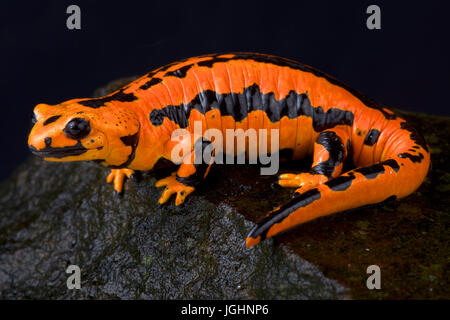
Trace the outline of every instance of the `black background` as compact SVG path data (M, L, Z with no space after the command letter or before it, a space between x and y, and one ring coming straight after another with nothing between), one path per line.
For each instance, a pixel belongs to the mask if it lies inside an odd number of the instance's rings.
M87 2L73 0L69 1L3 1L0 5L0 92L1 96L0 131L0 179L6 178L17 165L29 155L26 143L32 109L39 102L53 104L73 98L90 96L96 88L120 77L143 74L155 68L179 59L213 52L246 51L268 53L293 59L313 66L332 75L387 106L412 111L449 115L448 98L449 52L446 46L448 40L448 10L443 1L408 2L404 1L279 1L237 2L153 1ZM382 30L368 30L366 26L366 9L372 3L381 7ZM66 25L66 7L75 3L81 7L81 30L67 30Z

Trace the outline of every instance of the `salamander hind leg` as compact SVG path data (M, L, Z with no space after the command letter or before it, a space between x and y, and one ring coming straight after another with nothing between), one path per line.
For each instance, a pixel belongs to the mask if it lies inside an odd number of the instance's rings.
M309 173L302 173L298 174L286 173L279 176L278 184L283 187L298 188L302 188L302 190L305 190L316 187L318 185L327 181L327 178L322 175L318 175Z
M131 169L124 168L122 169L111 169L111 171L107 177L106 179L107 183L109 183L113 182L114 184L114 191L119 194L122 193L125 179L125 177L133 179L135 179L135 171Z
M296 193L301 191L303 192L314 188L330 179L338 176L342 171L344 161L347 155L348 151L343 142L348 140L346 131L343 129L336 128L332 130L327 130L320 133L317 138L314 145L314 152L313 165L309 172L297 174L288 173L279 175L278 184L283 187L288 187L297 188Z

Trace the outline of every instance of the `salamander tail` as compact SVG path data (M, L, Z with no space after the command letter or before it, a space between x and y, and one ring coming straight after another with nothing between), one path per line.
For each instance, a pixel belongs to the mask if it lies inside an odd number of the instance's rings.
M416 190L420 185L427 174L430 163L429 153L426 152L417 158L402 154L370 166L358 168L345 173L320 185L316 188L297 194L293 199L270 213L259 222L251 231L246 240L246 246L250 247L265 239L296 226L319 217L360 207L379 203L387 200L405 197Z

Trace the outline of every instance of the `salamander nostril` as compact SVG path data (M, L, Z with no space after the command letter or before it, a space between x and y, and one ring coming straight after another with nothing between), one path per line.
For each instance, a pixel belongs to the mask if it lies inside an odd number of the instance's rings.
M52 138L48 137L47 136L44 140L45 144L46 147L50 147L51 146Z

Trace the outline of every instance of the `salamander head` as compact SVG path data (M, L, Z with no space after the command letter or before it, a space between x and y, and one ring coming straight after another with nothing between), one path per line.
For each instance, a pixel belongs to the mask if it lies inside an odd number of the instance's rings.
M32 152L48 161L67 161L96 160L101 161L103 165L120 166L133 159L139 136L139 121L135 113L127 109L113 107L93 109L77 103L78 100L72 100L61 104L53 106L42 104L37 105L34 110L33 117L34 125L28 139L28 145Z

